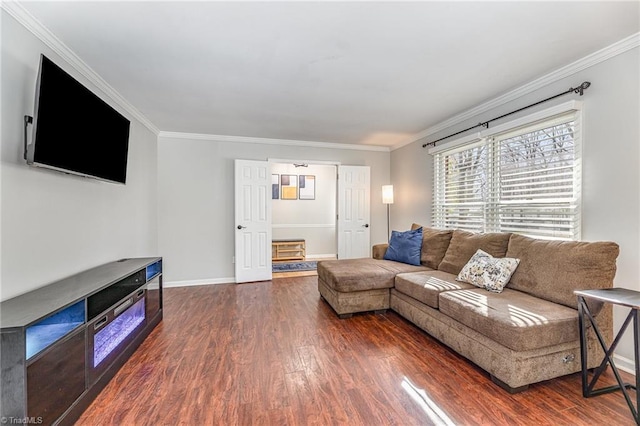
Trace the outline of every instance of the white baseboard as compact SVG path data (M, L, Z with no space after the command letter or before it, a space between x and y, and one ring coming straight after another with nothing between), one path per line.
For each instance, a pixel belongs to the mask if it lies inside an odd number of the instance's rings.
M614 353L613 357L617 368L631 374L635 376L635 365L634 360L615 354Z
M335 228L337 224L333 223L331 224L272 224L272 229L282 229L293 228L297 229L304 228Z
M163 287L166 288L176 287L197 286L206 285L229 284L235 284L235 277L230 277L228 278L202 279L196 280L171 281L167 281L163 282Z
M336 259L337 257L338 256L334 253L330 254L320 254L310 255L306 255L305 260L325 259Z

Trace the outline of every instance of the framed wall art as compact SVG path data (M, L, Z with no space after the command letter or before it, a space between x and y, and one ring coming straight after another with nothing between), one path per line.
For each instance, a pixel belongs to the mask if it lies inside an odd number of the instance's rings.
M299 200L315 200L315 192L316 182L315 175L299 175Z
M280 195L279 174L272 174L272 199L280 199Z
M280 176L281 198L283 200L297 200L298 184L298 175L287 175L283 174Z

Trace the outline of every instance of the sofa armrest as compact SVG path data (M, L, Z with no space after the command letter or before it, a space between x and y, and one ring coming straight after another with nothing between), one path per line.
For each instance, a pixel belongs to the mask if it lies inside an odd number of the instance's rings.
M388 243L385 243L381 244L377 244L373 246L372 251L372 257L375 259L383 259L384 256L388 247Z

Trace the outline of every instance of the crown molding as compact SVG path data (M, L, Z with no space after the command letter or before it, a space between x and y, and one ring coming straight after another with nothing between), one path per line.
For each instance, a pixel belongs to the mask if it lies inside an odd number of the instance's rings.
M410 138L392 147L391 151L395 150L451 127L502 105L583 70L605 61L613 57L640 46L640 33L636 33L611 45L599 50L580 59L532 81L504 94L454 116L414 135Z
M125 110L157 136L186 139L209 140L243 143L256 143L278 145L303 146L321 148L389 152L400 148L439 132L541 88L552 83L640 46L640 32L630 36L574 62L482 104L454 116L416 134L404 141L391 147L277 139L167 132L161 131L145 116L112 87L67 46L30 13L17 1L0 1L0 7L70 65L76 71L92 83L109 98Z
M244 143L306 147L332 149L355 150L363 151L386 152L390 152L390 148L385 146L362 145L324 142L296 140L278 139L251 137L205 134L187 133L160 131L158 136L164 138L183 139L238 143Z
M100 91L156 135L159 133L159 129L145 116L131 104L91 68L77 55L19 3L15 1L0 1L0 7L4 10L31 33L65 61L76 71L97 87Z

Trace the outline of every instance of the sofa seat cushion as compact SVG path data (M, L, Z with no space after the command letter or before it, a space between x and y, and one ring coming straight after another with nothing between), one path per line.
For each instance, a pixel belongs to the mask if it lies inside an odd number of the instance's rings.
M493 340L515 351L526 351L579 340L578 315L577 310L517 291L506 288L502 293L496 294L478 288L469 290L447 291L439 294L439 308L442 313Z
M439 299L438 297L441 292L456 290L477 288L470 284L456 281L456 276L452 274L440 271L424 271L422 272L404 273L396 275L395 282L395 289L399 292L411 297L433 308L437 309L439 305L438 303Z
M350 292L394 287L394 278L398 273L423 271L429 269L423 266L415 266L393 261L368 258L361 258L359 259L347 259L323 261L318 262L317 269L319 278L323 281L331 288L340 292Z

